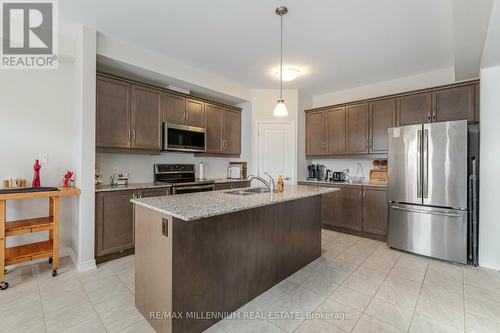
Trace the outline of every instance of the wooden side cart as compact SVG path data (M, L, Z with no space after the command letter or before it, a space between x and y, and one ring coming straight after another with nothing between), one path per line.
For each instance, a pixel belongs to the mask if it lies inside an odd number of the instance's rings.
M11 265L17 264L44 258L49 258L49 263L52 263L53 267L52 276L56 276L59 265L59 231L60 209L60 198L63 196L79 196L80 190L76 188L58 188L57 190L47 191L30 192L10 193L0 194L0 290L7 289L9 285L5 280L5 267ZM6 221L7 200L35 199L36 198L48 198L49 206L49 212L48 216L12 221ZM7 237L12 237L24 234L34 233L37 232L48 232L50 238L46 241L44 241L6 248L6 241Z

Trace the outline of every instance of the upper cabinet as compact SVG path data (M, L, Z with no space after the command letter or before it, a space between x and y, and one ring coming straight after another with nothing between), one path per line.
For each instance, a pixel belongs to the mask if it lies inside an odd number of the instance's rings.
M396 117L397 103L395 98L391 98L389 99L379 100L370 103L369 110L369 149L370 153L387 153L388 141L387 137L388 129L395 126L396 122Z
M130 117L131 109L131 103L132 85L126 82L115 80L110 78L97 76L96 85L96 146L107 148L130 148L131 138L131 121Z
M399 116L398 117L398 125L401 126L431 122L431 101L432 101L430 92L424 92L426 93L421 93L403 96L398 99Z
M322 157L339 158L365 155L376 158L386 157L388 150L387 130L392 127L426 123L459 120L478 121L478 109L479 81L472 81L443 87L438 87L412 93L404 93L397 95L371 99L357 103L352 103L309 110L306 110L305 120L306 132L306 157Z
M437 122L466 119L470 121L475 121L475 98L480 98L475 96L475 92L476 88L475 85L467 85L463 86L437 90L433 92L432 101L433 110L432 117L432 122Z
M369 122L368 107L368 103L364 103L360 104L355 104L346 106L346 154L361 154L368 153L368 126Z
M159 154L162 146L161 137L162 122L205 128L206 132L206 153L225 156L229 155L233 156L241 154L241 109L192 97L187 95L106 74L97 73L96 78L96 147L98 151L141 153Z
M222 106L209 103L205 103L205 107L206 127L207 131L206 140L206 153L209 154L236 155L241 155L241 111L226 108Z
M111 149L132 149L159 152L161 148L160 127L161 91L103 76L97 76L96 83L96 148Z

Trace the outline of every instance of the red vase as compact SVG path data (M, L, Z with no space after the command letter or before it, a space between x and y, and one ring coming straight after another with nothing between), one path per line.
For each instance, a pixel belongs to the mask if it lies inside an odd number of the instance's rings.
M40 174L41 165L39 164L39 160L35 160L35 163L33 167L34 169L34 175L32 185L32 187L41 187Z

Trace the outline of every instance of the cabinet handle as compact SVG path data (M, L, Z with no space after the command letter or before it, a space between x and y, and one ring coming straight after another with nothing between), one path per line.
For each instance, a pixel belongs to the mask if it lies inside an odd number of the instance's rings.
M129 128L128 133L128 141L130 144L131 138L131 131Z
M437 109L433 108L432 115L433 120L436 120L436 110Z
M168 237L168 220L166 219L162 219L162 235L166 237Z
M135 144L136 137L136 133L134 128L132 131L132 139Z

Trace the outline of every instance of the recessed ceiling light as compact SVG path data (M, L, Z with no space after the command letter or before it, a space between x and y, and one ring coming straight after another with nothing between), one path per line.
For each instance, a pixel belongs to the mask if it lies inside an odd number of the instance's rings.
M297 78L301 73L301 72L298 68L294 67L284 67L283 70L282 80L285 81L291 81ZM276 69L274 73L277 76L278 80L280 76L279 73L279 69L280 68Z

